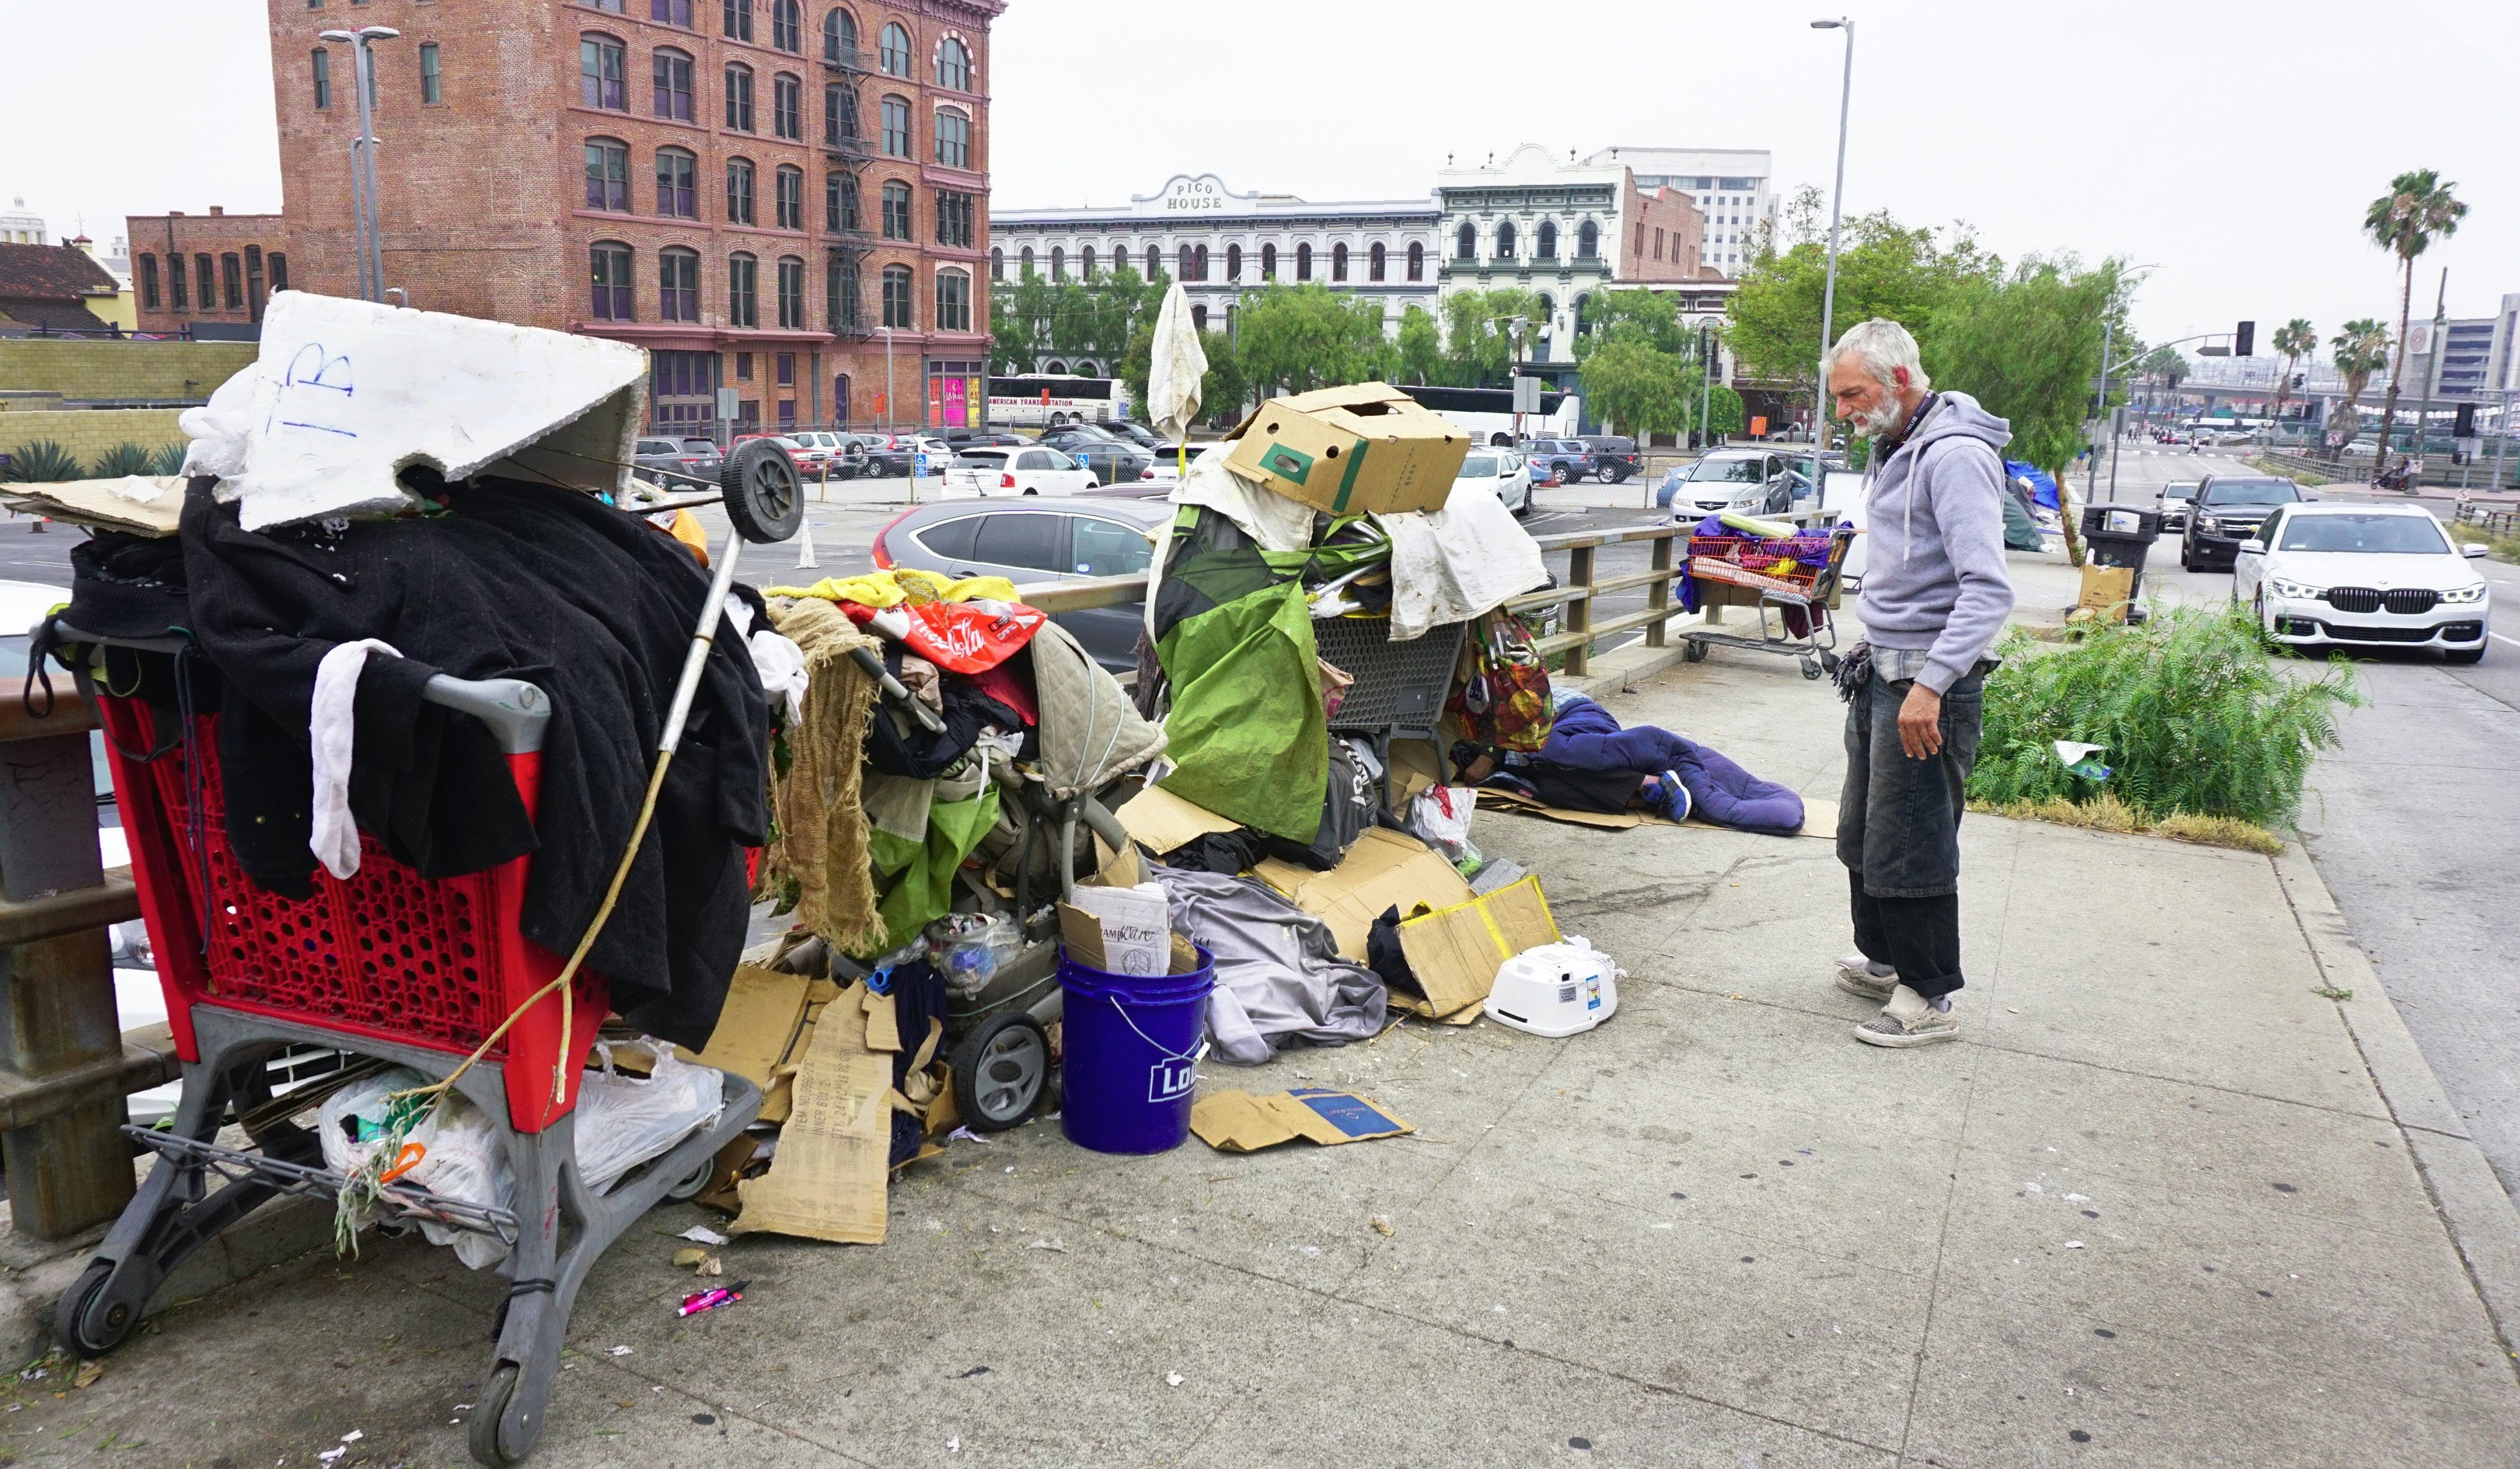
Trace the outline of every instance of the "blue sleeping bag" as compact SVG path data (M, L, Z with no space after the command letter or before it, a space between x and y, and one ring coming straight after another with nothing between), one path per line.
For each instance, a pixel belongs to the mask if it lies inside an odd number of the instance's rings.
M1676 772L1691 796L1694 815L1710 824L1766 834L1790 835L1800 832L1806 815L1801 797L1788 787L1755 778L1724 755L1655 726L1625 729L1598 703L1582 695L1560 693L1554 728L1537 759L1592 771Z

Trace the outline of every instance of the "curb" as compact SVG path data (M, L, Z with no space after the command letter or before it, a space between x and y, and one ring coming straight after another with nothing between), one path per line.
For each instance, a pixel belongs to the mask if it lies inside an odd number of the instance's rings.
M185 1301L207 1295L333 1243L334 1212L328 1201L286 1196L266 1204L208 1241L175 1268L154 1296L145 1313L153 1317ZM55 1348L54 1319L58 1298L78 1278L110 1225L98 1225L59 1243L59 1253L8 1270L0 1279L0 1364L22 1364L40 1358Z
M2327 986L2355 993L2356 1000L2333 1002L2402 1135L2433 1206L2515 1371L2520 1371L2520 1214L2470 1135L2388 996L2307 852L2296 840L2272 865Z

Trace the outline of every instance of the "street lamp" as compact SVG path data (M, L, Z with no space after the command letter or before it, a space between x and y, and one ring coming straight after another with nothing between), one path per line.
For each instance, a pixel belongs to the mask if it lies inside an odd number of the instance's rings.
M1816 30L1837 29L1844 31L1845 41L1842 82L1840 127L1832 200L1824 295L1821 361L1812 432L1812 487L1815 497L1824 500L1821 453L1829 401L1826 355L1833 341L1833 302L1839 251L1843 186L1851 88L1854 26L1850 18L1813 20L1809 24Z
M1513 359L1509 371L1508 393L1517 393L1516 381L1521 376L1525 335L1532 324L1528 316L1518 314L1509 318L1502 316L1492 319L1492 324L1506 326L1512 343ZM1517 406L1513 413L1513 435L1518 446L1523 436L1522 413Z
M372 43L378 40L398 38L402 32L390 26L371 25L354 30L326 30L319 33L322 39L352 45L359 136L352 143L355 236L359 261L360 298L380 302L383 299L381 240L381 212L374 159L373 111L374 66Z

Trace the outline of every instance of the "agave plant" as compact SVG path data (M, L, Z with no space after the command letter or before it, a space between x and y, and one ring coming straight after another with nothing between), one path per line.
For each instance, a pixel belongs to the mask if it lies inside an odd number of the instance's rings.
M21 444L9 452L9 463L5 477L15 482L37 483L59 482L82 478L84 473L80 461L56 440L43 439Z
M153 458L153 452L137 443L123 442L108 450L97 459L92 468L93 476L99 478L117 478L148 474Z
M181 474L188 451L188 444L178 441L161 446L151 456L147 474L156 477L173 477Z

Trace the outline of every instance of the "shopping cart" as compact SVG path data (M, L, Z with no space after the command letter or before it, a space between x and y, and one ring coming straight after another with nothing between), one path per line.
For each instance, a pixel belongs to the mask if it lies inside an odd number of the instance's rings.
M1398 801L1399 781L1391 767L1390 744L1394 738L1418 738L1441 748L1440 726L1467 622L1439 623L1415 640L1393 642L1388 617L1350 616L1318 619L1313 623L1319 657L1355 680L1327 723L1332 734L1355 734L1368 737L1384 769L1384 807L1405 818Z
M523 1002L558 977L563 962L518 932L530 859L463 877L426 880L363 832L360 869L345 881L317 869L310 898L289 900L251 883L227 841L214 715L193 712L215 676L182 639L112 642L116 687L160 690L159 699L103 694L81 674L109 734L113 782L183 1073L181 1104L170 1128L124 1130L160 1158L57 1312L60 1338L81 1356L103 1355L128 1340L168 1272L190 1253L269 1199L291 1193L332 1201L347 1180L326 1166L318 1136L300 1122L333 1088L379 1068L355 1062L337 1079L273 1096L263 1064L283 1046L313 1044L443 1079ZM720 1117L598 1194L579 1174L572 1122L584 1055L609 1006L606 980L581 970L570 993L572 1054L562 1055L561 996L536 1003L454 1086L497 1127L516 1186L513 1208L488 1207L388 1182L376 1199L379 1217L492 1234L510 1246L493 1360L471 1419L471 1451L485 1465L517 1463L539 1439L575 1293L604 1250L661 1199L695 1195L708 1179L715 1152L758 1115L759 1090L729 1074ZM495 734L529 812L536 804L548 695L522 681L437 678L426 689L428 701L478 719ZM58 626L83 666L108 641ZM216 1140L232 1112L250 1147Z
M1731 635L1701 627L1685 631L1687 662L1702 662L1710 645L1733 646L1798 657L1805 678L1816 680L1835 667L1835 632L1829 612L1837 601L1843 565L1856 530L1842 524L1829 532L1824 561L1814 565L1802 558L1812 551L1809 538L1773 539L1727 536L1690 536L1688 568L1704 604L1754 607L1759 616L1759 636Z

